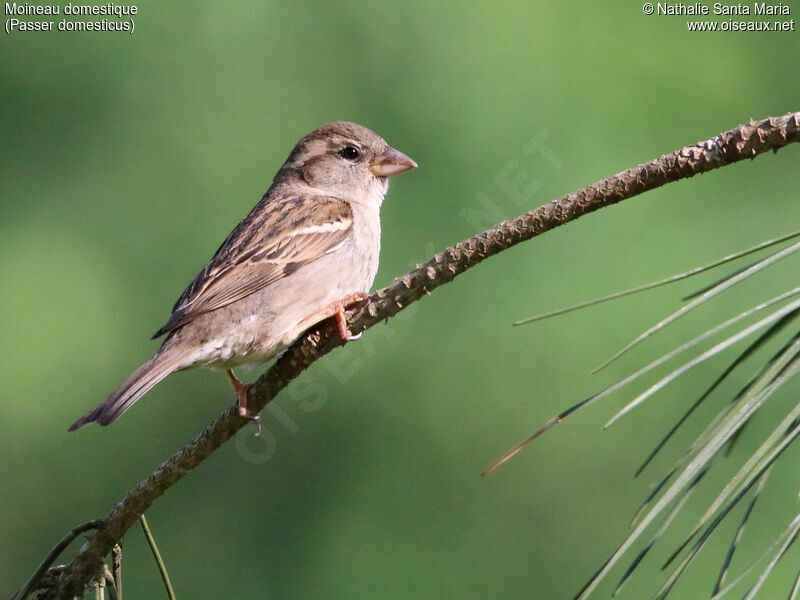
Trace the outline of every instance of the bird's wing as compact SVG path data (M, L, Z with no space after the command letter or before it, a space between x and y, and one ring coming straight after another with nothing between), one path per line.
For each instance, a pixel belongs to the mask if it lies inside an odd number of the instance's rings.
M223 243L209 263L186 289L178 300L168 321L152 338L158 337L186 324L201 315L232 303L292 273L303 266L341 247L352 233L353 214L350 205L340 199L324 196L302 195L275 200L265 197L233 231Z

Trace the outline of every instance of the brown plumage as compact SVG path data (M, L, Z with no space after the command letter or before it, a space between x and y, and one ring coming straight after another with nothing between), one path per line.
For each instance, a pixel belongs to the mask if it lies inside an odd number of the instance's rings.
M272 200L267 195L231 233L208 264L196 277L179 298L167 323L153 335L154 339L189 322L198 316L229 304L292 273L306 264L341 246L349 234L352 226L353 214L349 204L335 198L312 196L289 197L269 207L263 205ZM298 223L298 215L308 215L306 224ZM293 231L292 235L281 234L287 231Z
M201 366L229 370L237 365L264 363L290 345L305 329L328 316L337 315L341 333L348 332L342 320L342 304L364 295L371 286L377 270L380 241L379 209L388 186L387 178L417 166L414 161L387 145L381 137L356 123L338 122L319 128L300 140L276 175L267 193L230 235L179 298L166 324L152 337L168 334L155 356L139 368L100 405L69 427L72 431L90 422L109 425L163 378L175 371ZM246 416L246 385L234 385L242 414Z

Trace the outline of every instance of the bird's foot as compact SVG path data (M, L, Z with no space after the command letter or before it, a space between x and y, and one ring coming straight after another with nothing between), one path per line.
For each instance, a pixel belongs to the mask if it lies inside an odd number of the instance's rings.
M354 336L347 326L344 310L366 300L369 296L365 293L354 293L332 303L326 307L307 318L301 323L301 327L306 328L312 325L330 317L335 317L340 338L345 341L352 341L360 338L363 332Z
M336 311L335 316L341 340L350 341L359 339L364 333L362 332L354 336L347 326L344 310L354 306L366 300L370 296L365 293L354 293L334 303Z
M256 436L259 436L261 432L261 419L258 413L251 413L247 405L247 397L249 390L253 384L243 382L235 375L230 368L226 372L230 380L238 401L238 411L240 416L253 421L257 429Z

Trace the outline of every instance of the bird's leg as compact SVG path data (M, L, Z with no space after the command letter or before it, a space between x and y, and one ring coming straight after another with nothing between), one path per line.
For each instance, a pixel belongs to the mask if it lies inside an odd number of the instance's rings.
M257 427L257 431L256 435L260 435L261 429L261 422L259 414L252 414L247 407L247 399L248 391L254 384L242 382L233 372L231 368L226 371L238 400L238 413L244 418L252 420Z
M369 297L367 293L354 293L332 303L323 309L316 312L301 322L300 326L305 329L321 321L330 317L335 317L339 333L341 339L347 341L358 339L361 335L355 336L349 331L344 313L345 309L365 300Z

